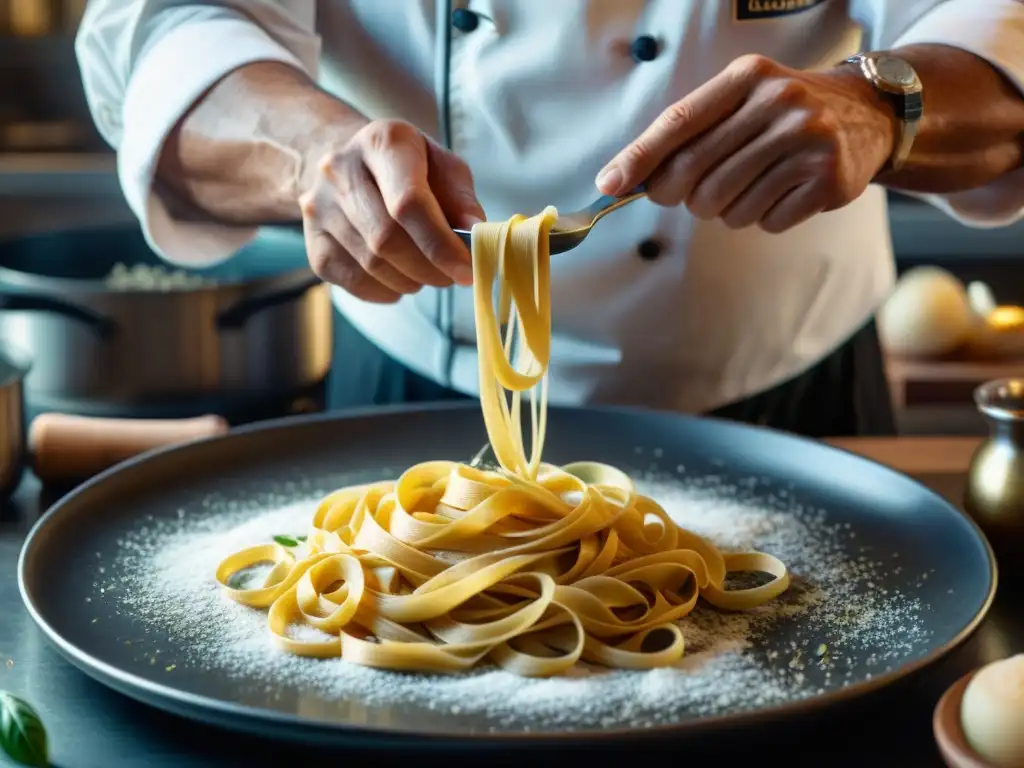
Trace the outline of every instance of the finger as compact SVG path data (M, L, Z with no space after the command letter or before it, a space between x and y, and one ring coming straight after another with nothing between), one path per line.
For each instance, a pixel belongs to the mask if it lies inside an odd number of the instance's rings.
M370 253L363 238L354 227L340 206L338 199L348 195L338 195L334 185L339 183L339 177L336 170L338 162L330 163L330 171L324 177L333 183L320 185L312 194L306 196L301 202L305 232L323 232L333 238L344 254L354 259L365 270L386 287L399 294L416 293L423 285L400 272L394 266ZM320 258L333 257L333 248L326 246ZM336 268L328 260L322 268L328 272Z
M734 202L725 209L721 215L723 222L731 228L738 229L753 226L759 223L772 208L783 198L808 180L808 176L797 162L782 160L770 168L741 193Z
M356 237L349 239L338 238L344 247L372 274L379 278L396 272L418 285L446 287L452 284L452 280L427 260L401 226L390 215L373 178L362 162L361 156L353 153L339 159L336 170L339 180L339 193L335 196L337 208ZM399 291L398 284L383 280L390 287Z
M418 146L407 142L392 143L386 151L366 151L363 157L365 165L376 182L390 217L396 220L410 237L415 245L436 268L456 282L465 285L472 284L472 270L467 249L454 233L429 186L425 141Z
M806 182L786 195L774 206L767 213L760 221L761 228L770 233L777 234L793 228L823 211L826 207L819 182L815 179Z
M744 146L722 162L699 182L687 202L690 211L699 218L709 220L720 216L748 188L778 162L798 152L801 148L801 138L798 132L791 129L790 120L784 119L773 125L771 129Z
M353 257L344 250L331 234L310 224L304 224L304 233L308 259L315 274L325 281L338 286L360 299L376 303L393 303L400 298L399 294L386 287L363 269Z
M653 173L647 184L648 197L655 203L665 206L675 206L689 201L696 187L709 173L744 146L758 137L770 122L769 113L748 102L710 131L686 145Z
M366 239L340 209L336 214L320 224L362 268L387 288L399 294L406 295L418 292L425 283L406 275L384 257L371 251ZM414 254L428 266L430 266L418 253ZM443 275L437 273L446 284L450 284Z
M428 141L428 178L430 186L443 212L451 226L468 231L475 224L485 220L485 213L477 198L472 175L469 166L459 157Z
M596 183L602 194L619 195L645 181L668 157L697 136L706 132L737 110L756 83L778 70L778 65L762 56L750 55L736 60L720 73L681 100L670 106L635 140L618 154L598 175Z

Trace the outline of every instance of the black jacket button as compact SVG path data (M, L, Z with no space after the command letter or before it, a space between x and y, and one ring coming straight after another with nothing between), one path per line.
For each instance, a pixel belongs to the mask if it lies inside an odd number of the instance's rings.
M656 259L661 255L662 247L658 241L653 239L649 239L640 243L637 249L637 252L640 258L646 261L652 261Z
M452 11L452 23L455 28L463 32L468 33L476 30L479 25L479 18L477 14L465 8L459 8Z
M630 47L630 52L635 61L640 62L648 62L654 60L658 54L658 44L654 37L647 35L642 35L634 40Z

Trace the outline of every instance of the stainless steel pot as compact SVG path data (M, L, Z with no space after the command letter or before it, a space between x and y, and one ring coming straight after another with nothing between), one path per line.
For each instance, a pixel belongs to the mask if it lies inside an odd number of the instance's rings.
M267 396L296 390L325 378L331 363L332 310L327 288L306 267L302 234L288 230L270 230L223 264L196 273L205 284L191 287L117 286L110 275L137 267L171 269L151 251L137 227L61 232L19 239L0 246L0 337L33 354L33 367L25 382L26 396L46 401L133 404L218 395Z
M23 381L31 368L31 364L27 356L9 345L0 345L0 495L5 500L18 485L22 476L26 458L26 431L24 408Z

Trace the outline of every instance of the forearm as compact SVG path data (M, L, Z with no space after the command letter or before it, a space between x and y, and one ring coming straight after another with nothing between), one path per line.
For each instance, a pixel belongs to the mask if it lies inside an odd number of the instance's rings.
M908 61L916 70L923 84L924 112L911 153L899 171L886 173L877 178L880 183L893 188L922 193L951 193L980 187L1024 164L1024 96L1008 79L985 60L961 49L938 45L915 45L896 49L893 53Z
M300 220L298 198L318 159L331 147L343 143L368 122L361 114L318 87L305 73L279 62L259 62L236 69L213 86L178 123L165 142L157 168L157 180L185 200L221 221L239 224L260 224Z

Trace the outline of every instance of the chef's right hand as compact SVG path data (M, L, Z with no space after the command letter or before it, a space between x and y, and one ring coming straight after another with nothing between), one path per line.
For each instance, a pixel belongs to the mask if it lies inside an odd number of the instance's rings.
M460 158L438 146L407 122L389 119L369 122L342 146L329 152L320 162L315 179L300 201L308 256L313 271L325 281L340 286L357 297L371 302L392 303L402 295L416 292L423 286L471 285L472 273L470 253L451 228L468 229L485 217L476 197L470 170Z

